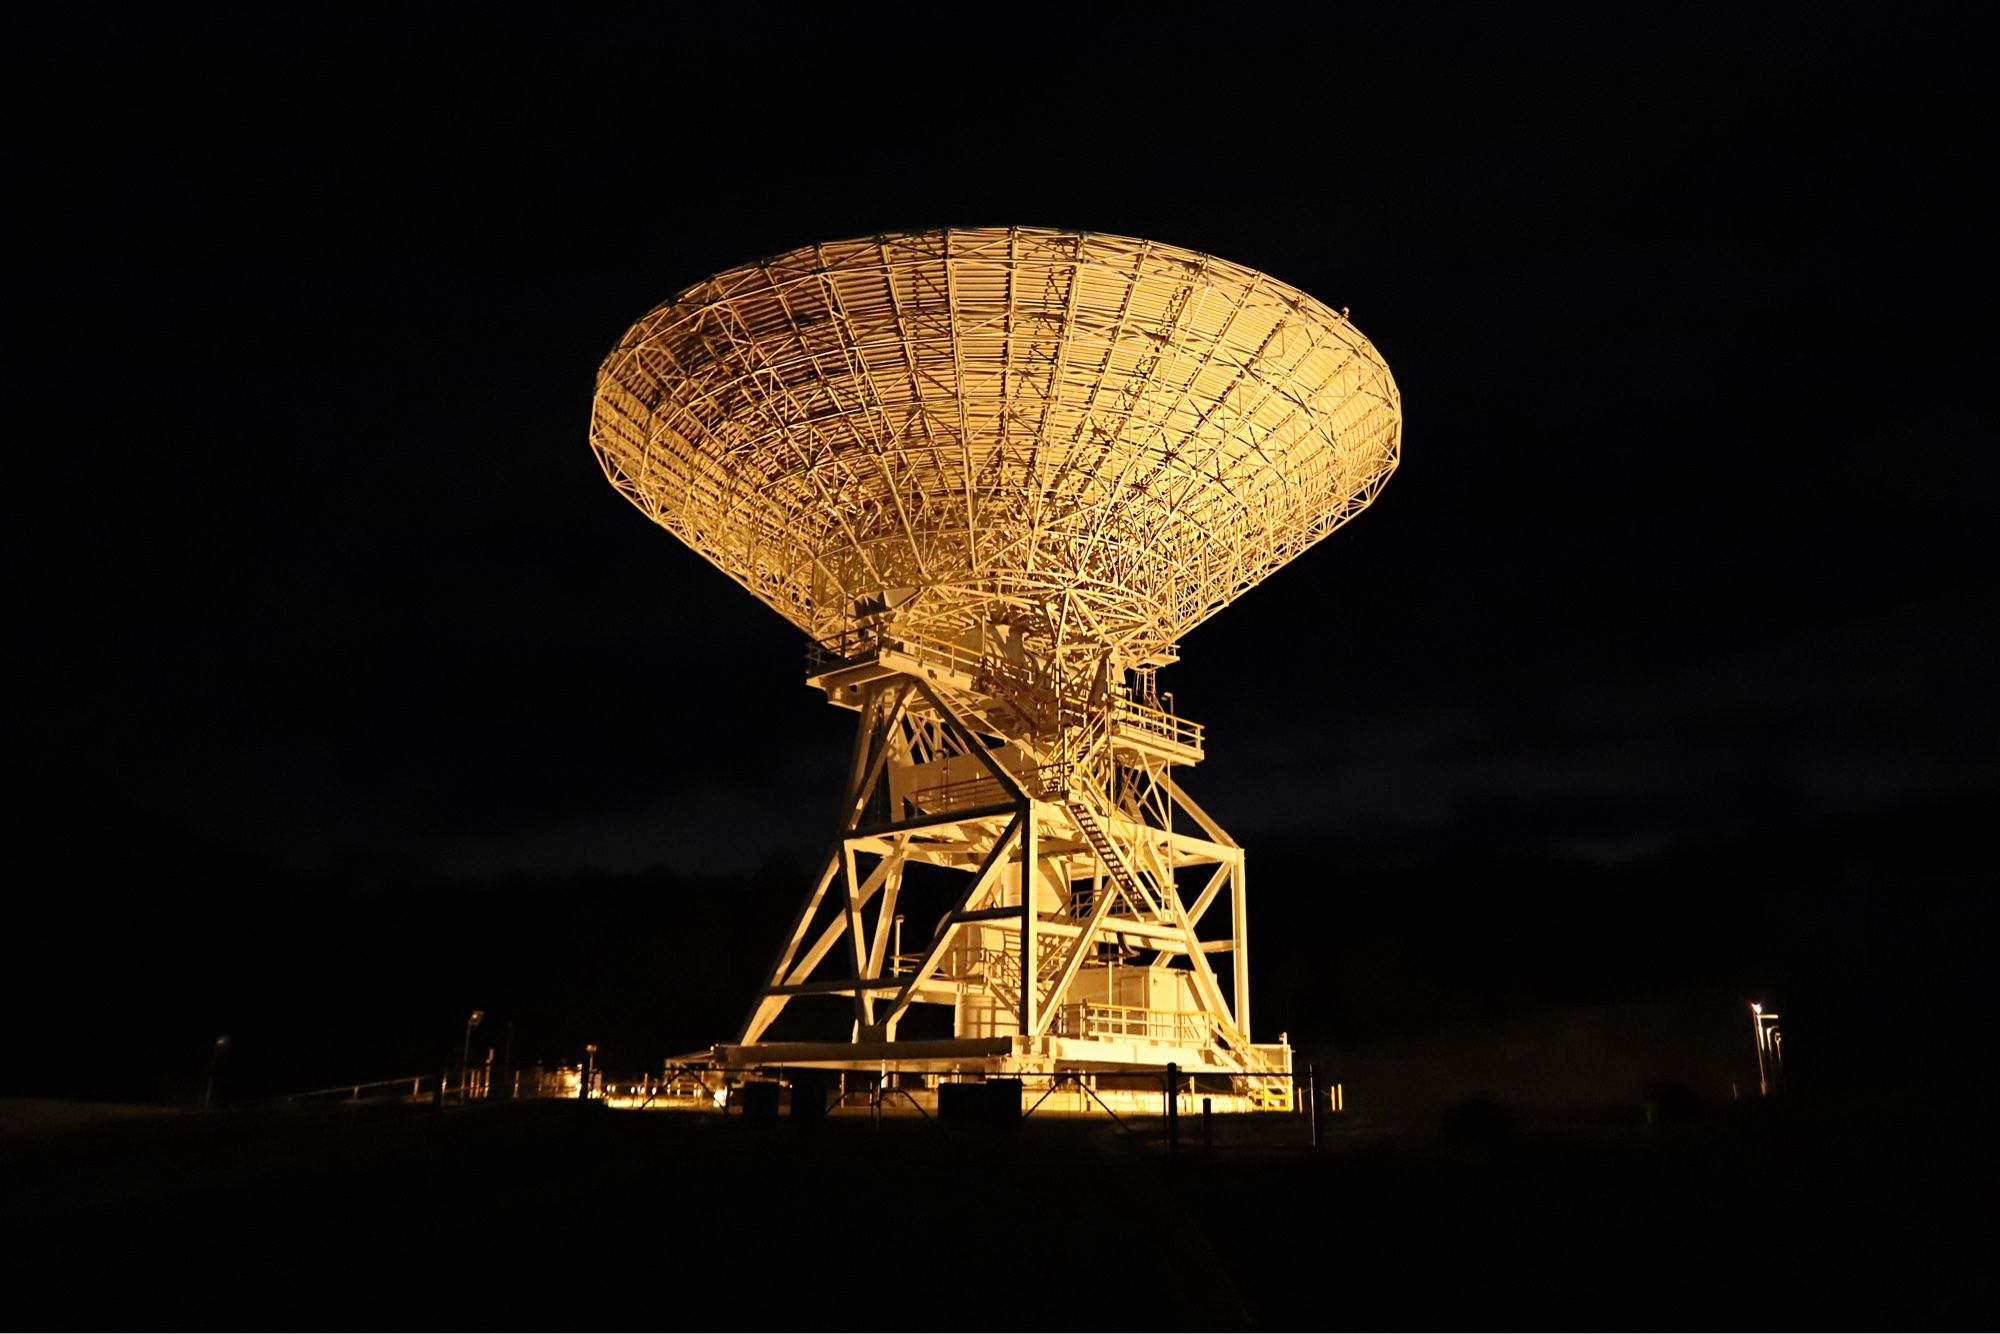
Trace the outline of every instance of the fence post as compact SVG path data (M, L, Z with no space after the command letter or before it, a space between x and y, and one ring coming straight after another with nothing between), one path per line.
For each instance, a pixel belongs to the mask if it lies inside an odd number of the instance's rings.
M1178 1144L1178 1096L1179 1068L1177 1063L1169 1062L1166 1068L1166 1084L1165 1088L1167 1135L1169 1154L1177 1154Z
M1321 1138L1321 1109L1316 1064L1308 1064L1308 1095L1310 1110L1311 1142L1314 1148L1319 1147Z
M1205 1154L1213 1154L1212 1098L1204 1095L1201 1104L1203 1149Z

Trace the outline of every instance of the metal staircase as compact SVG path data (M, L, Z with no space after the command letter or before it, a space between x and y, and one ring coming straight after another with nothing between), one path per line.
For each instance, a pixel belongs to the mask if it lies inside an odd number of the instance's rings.
M1103 826L1083 802L1070 802L1065 807L1084 839L1106 872L1106 880L1115 887L1129 915L1154 921L1160 916L1158 904L1129 866Z

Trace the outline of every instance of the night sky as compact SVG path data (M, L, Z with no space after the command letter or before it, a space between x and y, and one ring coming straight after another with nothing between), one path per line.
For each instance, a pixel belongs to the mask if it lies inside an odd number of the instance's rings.
M585 447L595 367L640 313L711 271L817 240L929 226L1031 224L1144 236L1250 264L1351 313L1397 374L1407 412L1403 466L1372 509L1190 636L1162 684L1212 738L1188 788L1250 848L1268 1022L1338 1038L1407 1000L1449 1017L1483 1007L1421 960L1510 954L1493 978L1572 963L1595 982L1556 999L1612 1002L1697 986L1784 985L1828 999L1881 938L1898 940L1880 988L1959 967L1956 995L1984 997L1970 964L1931 947L1984 929L2000 639L1987 529L1996 504L1988 224L1968 201L1994 160L1971 33L1890 7L1577 13L1383 6L1311 22L1169 7L800 19L764 10L637 20L520 8L443 18L91 11L7 45L14 222L7 345L11 808L32 1002L7 1007L23 1032L64 1013L102 1040L110 1011L137 1065L301 1001L279 977L345 921L344 970L394 973L396 913L449 895L489 942L524 959L548 939L529 882L559 916L567 887L724 885L706 926L632 908L639 973L729 930L759 959L829 821L850 720L803 687L799 635L617 497ZM487 993L449 957L426 964L436 1033ZM1295 940L1360 923L1336 984ZM727 1035L663 1026L627 1044L632 1064Z

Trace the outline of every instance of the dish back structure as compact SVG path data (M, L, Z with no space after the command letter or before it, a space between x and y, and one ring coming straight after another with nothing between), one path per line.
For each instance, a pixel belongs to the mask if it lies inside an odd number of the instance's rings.
M1233 1076L1247 1099L1275 1090L1290 1053L1251 1043L1243 850L1179 788L1171 770L1202 758L1204 737L1154 686L1182 635L1370 504L1398 463L1401 403L1386 363L1343 313L1251 269L1180 248L1129 238L1040 228L917 231L820 244L726 271L689 288L637 321L599 372L590 440L608 479L632 503L805 632L814 643L807 680L861 717L837 838L736 1041L716 1050L724 1065L933 1063L995 1073L1164 1067ZM968 873L914 950L902 949L904 871L918 862ZM769 1042L765 1032L794 998L837 995L852 1009L848 1042ZM911 1005L951 1005L953 1037L897 1042L898 1026ZM1228 936L1200 934L1217 905L1227 904ZM1232 954L1226 981L1209 960Z

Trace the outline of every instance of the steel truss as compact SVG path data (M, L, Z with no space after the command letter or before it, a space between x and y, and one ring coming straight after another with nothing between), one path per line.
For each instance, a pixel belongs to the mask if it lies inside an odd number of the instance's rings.
M1288 1099L1289 1050L1252 1043L1244 851L1173 779L1173 766L1200 758L1200 729L1135 698L1126 684L1068 698L1037 685L1003 649L927 642L903 628L883 628L855 655L820 662L812 681L860 716L836 833L735 1042L716 1050L722 1065L817 1064L862 1069L882 1061L997 1073L1154 1069L1173 1063L1189 1073L1230 1074ZM848 1042L769 1042L765 1034L794 1000L841 997L852 1007ZM964 874L948 904L915 905L904 892L912 865L944 867ZM953 1038L899 1040L899 1027L917 1005L952 1006ZM898 938L901 919L937 915L907 953ZM1042 730L1018 726L1037 717L1051 722Z

